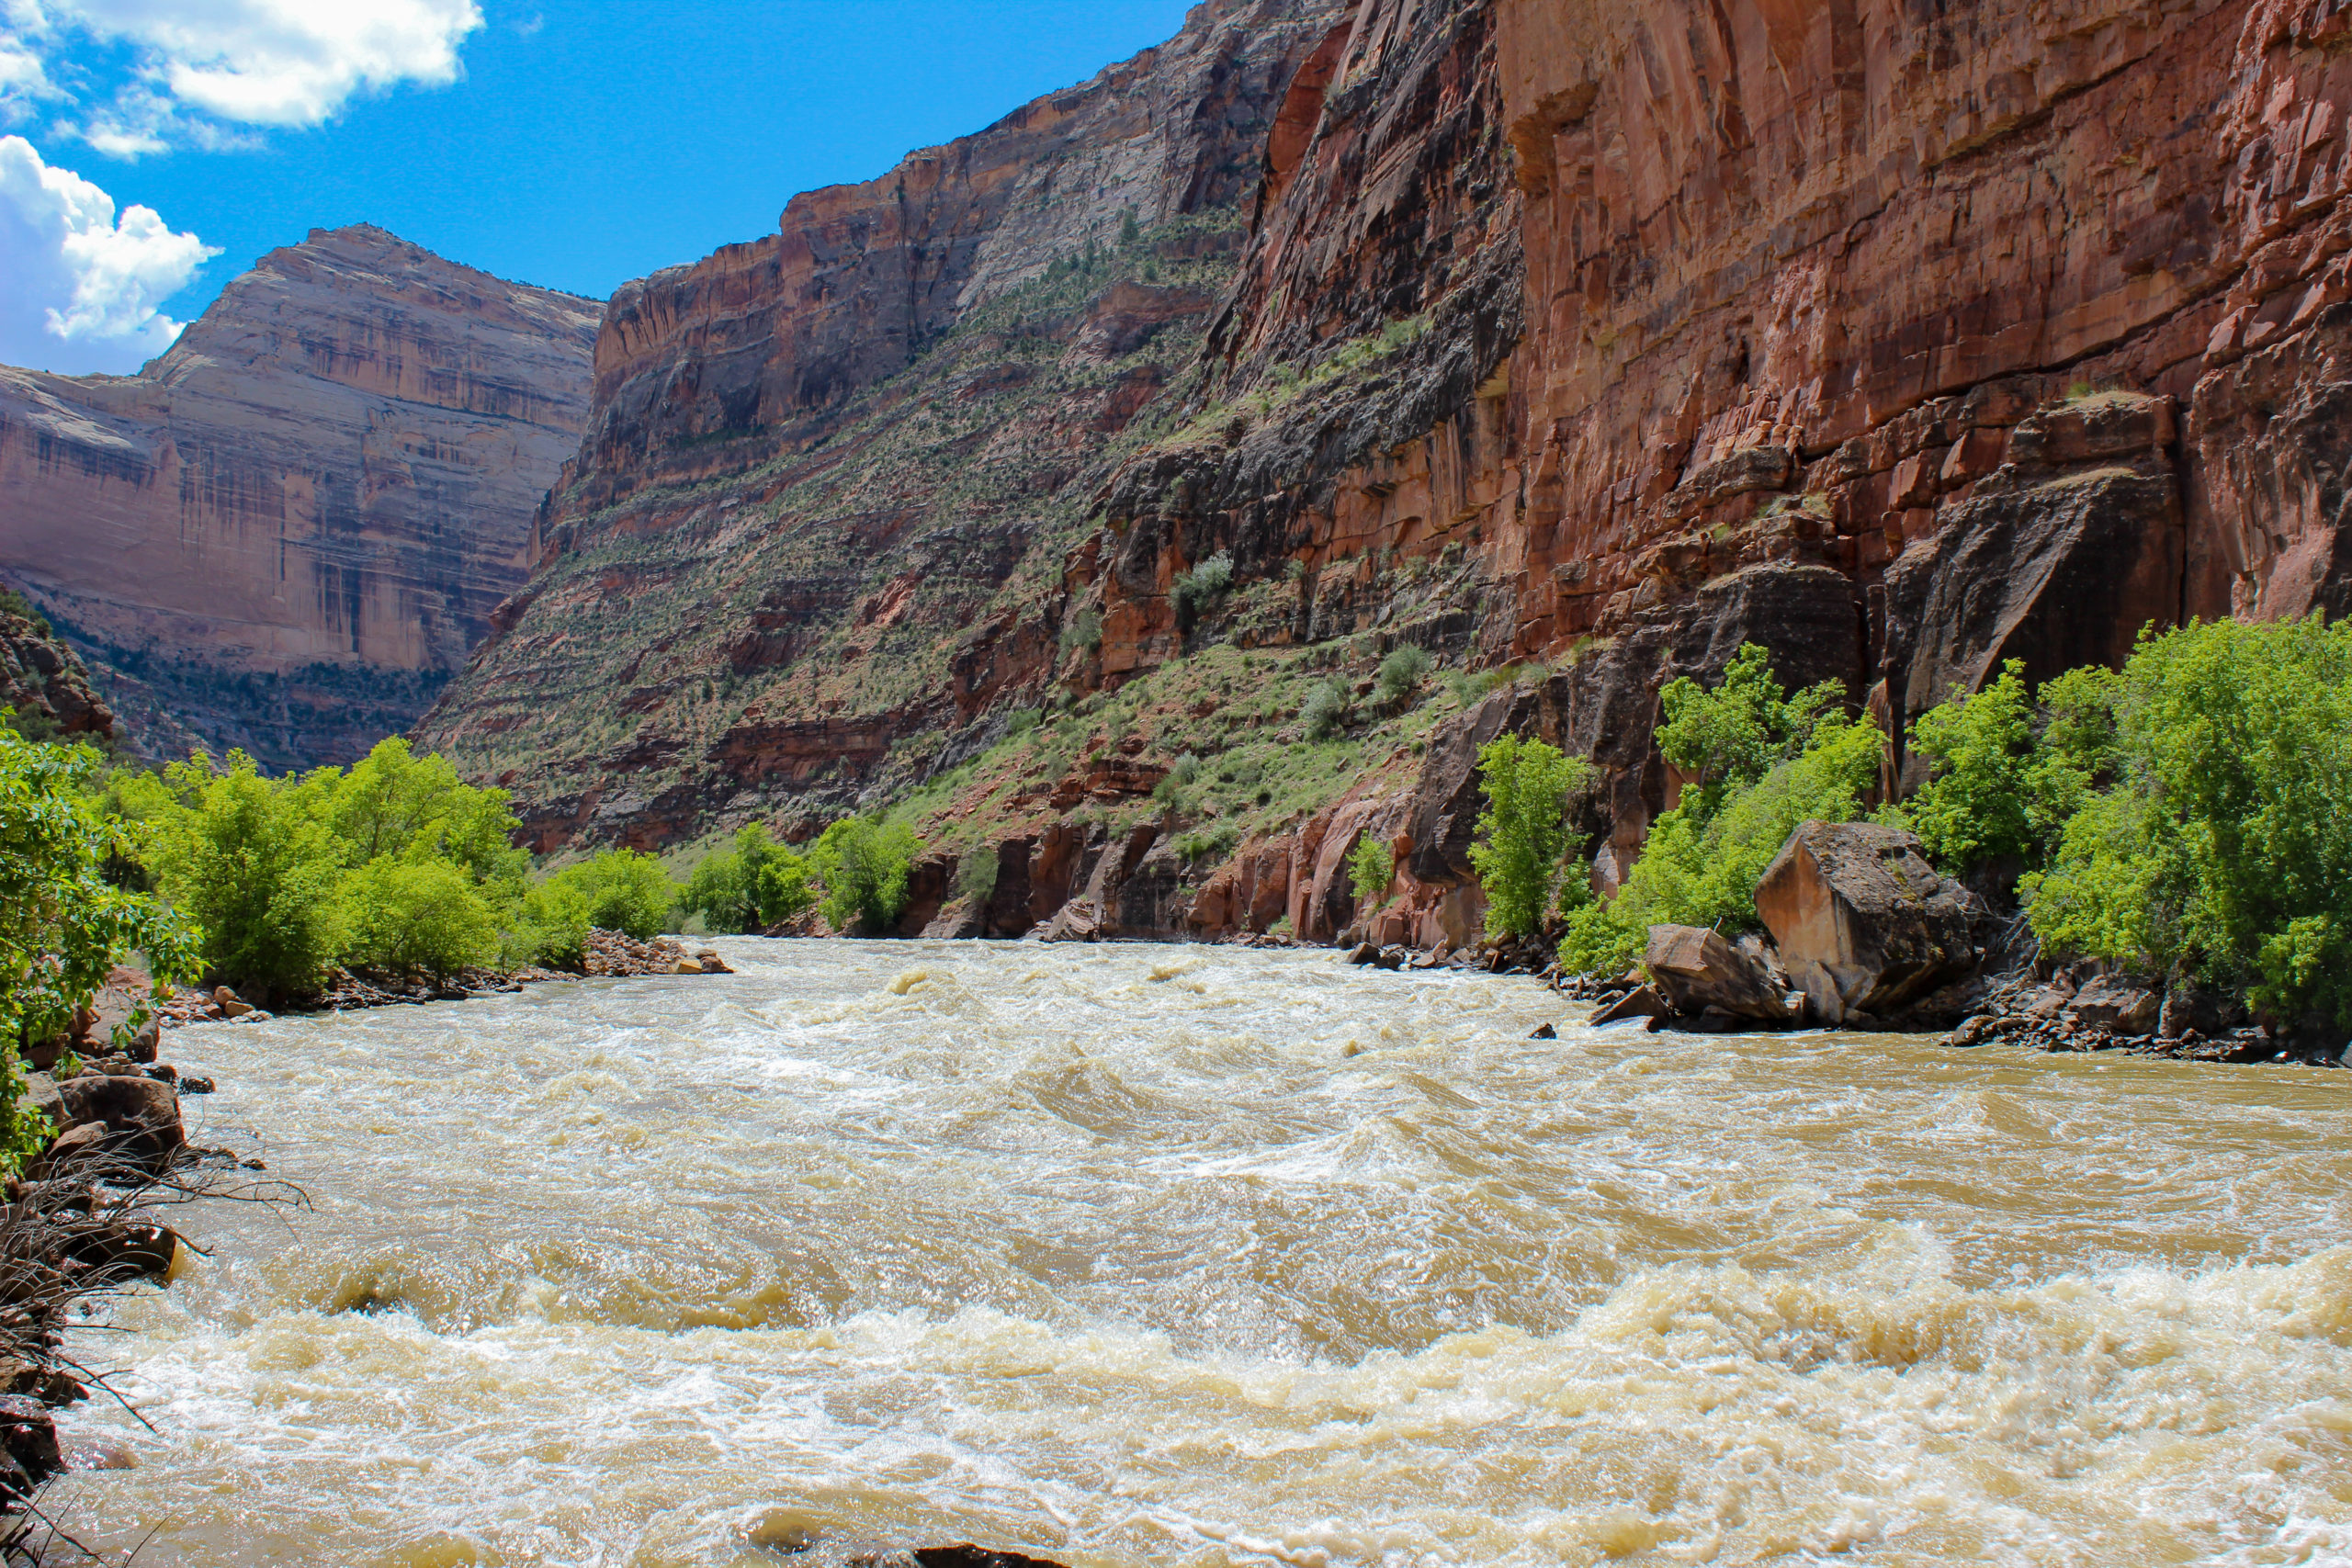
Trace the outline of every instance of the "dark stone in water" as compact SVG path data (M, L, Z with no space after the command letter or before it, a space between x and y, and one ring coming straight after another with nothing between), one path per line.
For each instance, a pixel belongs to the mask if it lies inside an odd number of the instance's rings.
M1554 1024L1547 1022L1537 1027L1532 1033L1530 1038L1545 1040L1557 1039L1557 1030Z

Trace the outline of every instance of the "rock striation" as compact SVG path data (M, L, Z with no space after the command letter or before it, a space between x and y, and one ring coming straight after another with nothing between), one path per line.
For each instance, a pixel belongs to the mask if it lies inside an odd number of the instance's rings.
M1476 931L1474 751L1504 728L1544 736L1603 764L1588 822L1605 890L1679 785L1652 746L1658 686L1760 642L1791 685L1835 680L1890 732L2015 658L2035 677L2121 655L2146 625L2352 609L2342 453L2352 440L2351 14L2332 0L1994 0L1979 6L1674 6L1653 0L1231 0L1197 9L1178 40L871 184L796 199L778 234L625 289L600 338L589 434L542 520L537 572L423 732L520 792L537 839L669 843L756 816L786 824L912 789L1005 735L1009 714L1096 700L1219 647L1307 649L1363 696L1374 661L1406 643L1465 670L1522 664L1521 678L1286 818L1250 818L1204 864L1200 823L1132 818L1182 759L1111 728L990 805L998 893L940 907L959 929L1214 934L1286 922L1298 938L1458 943ZM1386 904L1358 909L1346 861L1367 836L1390 841L1399 868Z
M137 736L245 748L277 767L347 760L413 721L487 630L491 610L525 580L532 524L548 484L575 447L588 407L588 362L601 310L593 301L490 277L368 226L324 231L264 257L138 376L71 378L0 367L0 562L89 660Z

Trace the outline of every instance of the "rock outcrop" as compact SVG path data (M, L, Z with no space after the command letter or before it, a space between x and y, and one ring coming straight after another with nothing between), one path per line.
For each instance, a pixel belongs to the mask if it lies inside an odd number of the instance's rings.
M797 199L778 234L625 290L602 336L590 434L545 519L538 571L423 732L520 793L537 842L672 843L756 816L789 828L954 773L1044 708L1075 729L939 819L1000 854L1067 824L1094 852L1066 929L1101 935L1261 930L1459 944L1481 912L1468 863L1476 744L1506 728L1544 736L1602 764L1586 820L1606 891L1679 785L1652 746L1657 687L1759 642L1792 685L1833 680L1890 731L2013 658L2034 678L2121 654L2144 625L2352 608L2341 455L2352 432L2351 19L2333 0L1997 0L1973 6L1724 5L1701 14L1652 0L1228 0L1196 10L1181 39L869 185ZM1235 784L1214 818L1153 782L1238 748L1181 716L1247 705L1178 672L1215 649L1285 650L1335 690L1362 764L1287 794ZM1375 706L1372 666L1406 643L1466 671L1521 663L1518 680L1431 726ZM1357 909L1346 857L1368 834L1402 847L1388 903ZM1333 733L1288 694L1247 711L1250 736L1302 750ZM991 930L1035 919L1058 874L977 912ZM1148 735L1116 693L1160 705Z
M1917 838L1907 831L1865 823L1834 824L1815 821L1801 824L1762 874L1754 904L1792 986L1805 993L1809 1019L1834 1027L1858 1014L1882 1019L1976 969L1978 957L1971 937L1974 903L1964 888L1940 876L1928 863Z
M192 740L220 750L238 744L278 767L349 759L414 720L487 630L491 610L525 581L532 524L547 487L576 446L588 407L590 353L600 312L594 301L492 278L366 226L324 231L262 258L138 376L71 378L0 367L0 562L88 659L136 737L161 756Z
M15 594L0 590L0 706L11 710L13 726L21 733L39 739L86 739L105 743L117 739L116 716L92 687L87 669L48 623Z

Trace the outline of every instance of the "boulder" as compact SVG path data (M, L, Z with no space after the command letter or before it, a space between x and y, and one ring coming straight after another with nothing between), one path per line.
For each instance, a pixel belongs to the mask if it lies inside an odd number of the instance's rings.
M110 1134L104 1122L89 1122L70 1127L57 1135L28 1169L28 1173L39 1179L64 1176L77 1163L103 1156Z
M2159 993L2119 978L2101 977L2078 992L2064 1011L2073 1023L2120 1037L2136 1038L2156 1033L2164 1003Z
M1643 962L1656 992L1679 1014L1699 1017L1713 1009L1732 1016L1772 1023L1793 1022L1796 1016L1765 961L1754 953L1739 950L1710 929L1658 924L1650 928Z
M1796 829L1758 881L1755 904L1793 985L1804 991L1814 1020L1835 1027L1860 1012L1883 1017L1972 972L1977 961L1970 932L1974 902L1964 888L1935 873L1914 834L1873 824L1808 821Z
M175 1087L141 1076L109 1076L77 1077L57 1086L66 1128L93 1123L104 1124L109 1134L109 1146L145 1163L162 1164L186 1143Z
M5 1451L6 1463L0 1467L0 1495L20 1499L28 1496L40 1483L61 1471L62 1464L53 1416L37 1399L17 1394L0 1395L0 1451Z

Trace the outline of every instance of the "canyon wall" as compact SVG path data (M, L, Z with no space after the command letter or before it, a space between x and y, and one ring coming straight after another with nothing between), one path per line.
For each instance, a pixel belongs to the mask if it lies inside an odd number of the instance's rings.
M348 759L413 721L484 633L492 609L525 581L531 528L546 488L576 447L589 401L589 358L600 311L593 301L492 278L368 227L327 231L262 258L138 376L71 378L0 367L0 569L40 604L96 668L139 742L161 756L191 742L245 749L277 768Z
M1895 738L1926 707L2017 658L2034 677L2124 654L2141 629L2196 615L2343 614L2352 588L2343 489L2352 346L2352 232L2342 195L2352 139L2352 9L2331 0L1998 0L1980 5L1633 0L1363 0L1340 8L1204 7L1169 59L1253 59L1247 95L1206 94L1226 74L1146 66L1161 103L1216 102L1243 213L1189 355L1086 358L1098 403L1007 404L960 426L907 377L954 365L958 408L1038 378L1019 330L965 306L938 340L940 285L1023 274L892 226L944 168L996 168L977 146L788 211L785 233L624 294L601 344L592 436L552 513L540 574L430 725L491 771L492 735L527 730L526 693L623 626L650 634L662 682L600 664L582 679L652 713L687 694L711 706L706 728L630 716L533 807L542 844L582 835L665 845L751 817L795 828L944 779L938 827L984 821L991 880L929 873L942 929L1206 934L1273 923L1328 937L1358 918L1343 859L1367 835L1390 843L1402 869L1378 935L1459 942L1476 928L1475 743L1508 728L1545 735L1604 764L1589 821L1598 883L1613 881L1675 784L1650 743L1658 686L1760 642L1792 683L1835 679ZM821 496L814 476L845 470L876 409L922 403L920 452L963 505L922 533L875 468ZM1262 742L1309 754L1339 728L1362 754L1314 792L1167 783ZM1060 346L1057 375L1148 297L1128 252L1030 323ZM1407 643L1461 671L1509 671L1488 694L1459 686L1439 713L1374 691L1372 665ZM645 537L691 529L742 575L663 602ZM969 466L1017 448L1039 487L974 488ZM531 745L493 757L528 798ZM763 682L739 715L724 686L755 665ZM820 548L827 574L754 564ZM659 510L633 503L649 482L678 487ZM1058 158L1096 133L1073 113ZM1103 442L1054 434L1080 417Z

